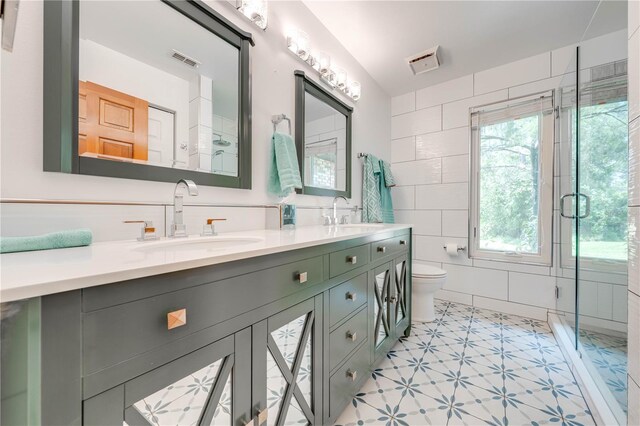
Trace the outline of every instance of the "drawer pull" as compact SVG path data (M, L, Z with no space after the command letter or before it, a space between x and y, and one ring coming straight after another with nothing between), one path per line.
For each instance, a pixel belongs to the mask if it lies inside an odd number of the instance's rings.
M167 315L167 329L169 330L186 325L187 321L186 314L186 309L182 309L170 312Z
M400 240L399 243L401 245L406 245L407 243L407 241L405 240Z
M348 256L347 258L347 262L353 265L355 265L357 262L357 256Z
M259 412L258 415L252 418L247 422L243 425L246 426L261 426L266 423L268 415L268 410L266 407L265 409Z
M357 333L355 332L347 331L346 333L346 337L347 339L353 341L351 342L355 342L357 338Z
M297 275L297 279L298 279L300 283L304 283L307 282L308 277L308 273L306 272L302 272Z
M346 375L351 381L355 381L357 377L357 371L356 371L349 369L348 369L346 373Z
M385 253L386 251L386 247L384 246L378 246L377 249L377 251L381 253Z
M346 294L346 298L347 300L356 301L356 299L357 293L347 292Z
M397 302L397 297L393 296L389 298L390 303L394 304L395 303Z

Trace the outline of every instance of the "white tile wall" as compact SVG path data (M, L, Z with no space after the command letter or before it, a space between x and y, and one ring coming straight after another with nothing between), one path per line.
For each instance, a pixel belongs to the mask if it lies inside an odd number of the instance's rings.
M466 126L434 133L425 134L416 136L416 159L423 159L448 156L465 154L469 153L469 137L470 139L469 127Z
M554 309L556 300L554 292L556 284L555 277L514 272L508 272L509 286L508 300L513 302L547 308Z
M638 78L633 78L633 76L640 76L640 31L636 31L628 41L629 56L628 61L628 96L629 118L632 121L640 116L640 82Z
M640 407L640 385L634 381L630 379L628 385L628 407L629 407L627 424L630 426L635 425L640 425L640 409L637 407Z
M446 157L442 158L442 183L468 182L469 159L469 155Z
M612 301L611 308L612 306L611 319L614 321L623 322L627 322L628 310L628 293L627 286L611 285L612 293ZM607 284L601 284L603 286Z
M443 104L442 109L442 123L443 129L450 129L469 125L469 109L472 107L484 105L503 100L508 98L508 89L504 89L482 95L473 97L450 103Z
M451 80L419 90L415 92L416 100L416 109L420 109L442 104L474 96L473 89L474 82L473 75L468 75L463 77Z
M503 271L475 268L467 266L458 265L444 264L443 267L447 272L447 280L444 286L445 290L454 291L502 300L507 300L508 290L508 273Z
M450 237L416 235L414 241L416 250L415 255L418 260L423 261L440 262L450 264L457 264L471 266L471 261L464 252L460 252L457 256L448 255L444 247L448 243L456 244L459 246L466 246L466 239Z
M442 110L440 106L436 106L392 117L391 122L391 135L392 139L396 139L426 133L433 132L441 130L442 119L441 112Z
M565 73L570 72L575 72L576 63L575 60L576 49L576 45L570 45L551 51L551 60L552 76L558 76ZM568 67L571 65L571 68Z
M547 321L547 309L500 300L478 296L473 296L473 305L482 308L489 309L510 314L533 318L542 321Z
M442 178L441 167L441 158L433 158L435 159L424 160L394 164L392 166L392 172L397 184L402 186L411 185L419 185L440 183Z
M468 210L442 210L442 236L453 237L467 238L468 234Z
M393 205L395 210L410 209L415 209L415 190L413 186L398 186L393 188L391 192Z
M550 77L551 69L551 52L541 54L484 71L479 72L474 74L474 94L477 95L486 93Z
M640 118L630 121L629 128L629 197L628 204L631 206L640 206Z
M415 109L415 92L409 92L409 93L399 96L392 98L391 107L391 112L392 116L403 114L414 111Z
M416 208L421 209L458 209L460 210L468 208L468 183L448 183L446 184L422 185L416 187Z
M469 305L473 305L473 296L469 294L462 293L441 289L436 293L435 297L443 300L447 300L456 303L460 303Z
M416 159L416 145L414 136L410 136L405 138L397 139L391 141L391 162L394 163L401 162L412 161Z
M629 352L628 374L636 383L640 382L640 355L640 332L640 296L638 296L633 293L629 292L628 311L628 354ZM636 406L637 410L640 407Z
M628 227L629 231L628 244L628 290L640 296L640 207L629 207L629 220Z
M442 220L441 218L442 214L440 210L397 210L395 213L395 218L397 223L414 224L413 231L414 235L438 236L442 235Z

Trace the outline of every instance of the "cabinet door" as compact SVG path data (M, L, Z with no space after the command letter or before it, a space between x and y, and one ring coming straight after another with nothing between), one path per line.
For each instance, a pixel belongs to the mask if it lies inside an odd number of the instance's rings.
M408 333L408 328L410 324L410 309L411 305L410 294L410 267L407 255L404 255L393 260L393 294L390 300L392 302L390 306L392 310L393 314L394 333L395 337L400 337Z
M254 405L256 420L253 424L264 425L277 425L302 424L312 425L321 424L322 409L321 404L321 386L322 336L321 332L322 294L279 313L253 326L253 385Z
M248 422L250 407L250 361L251 329L246 329L166 364L84 402L84 425L120 425L141 426L177 424L182 425L240 425Z
M392 272L390 263L386 263L370 271L370 293L372 296L370 303L372 315L372 329L371 333L374 355L374 359L378 359L381 356L385 355L394 343L392 321L392 313L390 301L392 289L391 284Z

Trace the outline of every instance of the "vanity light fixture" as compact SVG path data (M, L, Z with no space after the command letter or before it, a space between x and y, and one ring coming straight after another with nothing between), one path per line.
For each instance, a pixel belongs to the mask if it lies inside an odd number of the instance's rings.
M295 29L291 29L286 34L287 49L309 65L320 74L321 80L331 88L336 88L354 101L360 100L361 94L361 86L359 82L349 80L348 75L346 70L332 63L328 53L312 50L310 40L308 34L303 31Z
M266 30L268 23L268 9L267 0L236 0L236 9L241 12L246 17L261 29Z

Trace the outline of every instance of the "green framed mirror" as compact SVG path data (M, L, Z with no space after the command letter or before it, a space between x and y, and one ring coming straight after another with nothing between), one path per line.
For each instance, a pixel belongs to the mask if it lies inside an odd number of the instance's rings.
M241 30L200 0L152 0L141 2L119 2L80 0L51 0L44 3L44 171L50 171L144 180L175 182L181 179L190 179L200 185L250 189L251 185L251 94L250 47L253 43L251 34Z
M303 186L298 192L303 194L335 197L340 196L351 197L352 114L353 108L332 95L317 83L307 77L303 71L296 70L295 74L295 139Z

